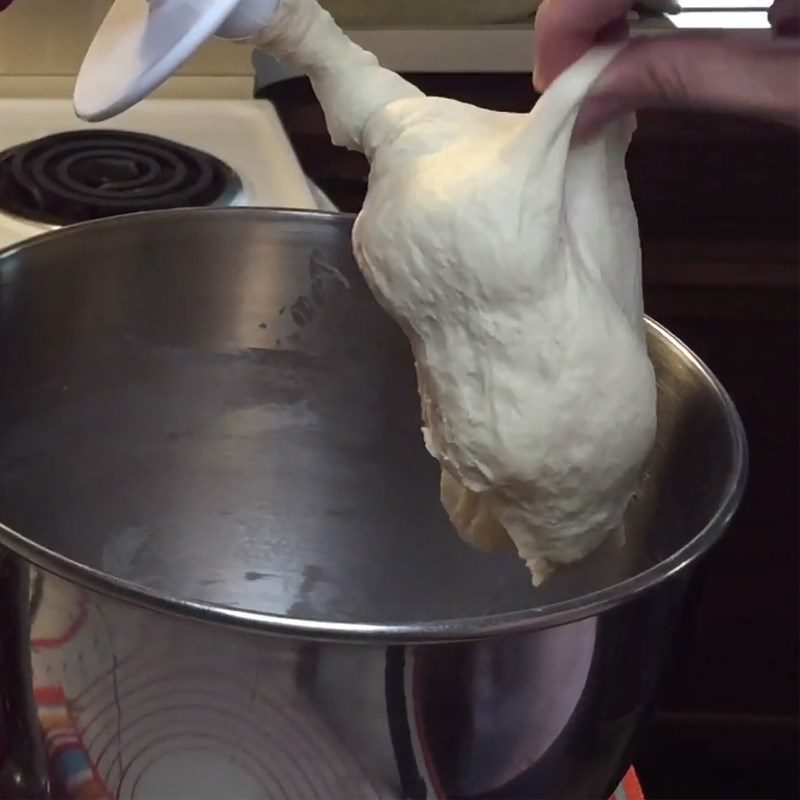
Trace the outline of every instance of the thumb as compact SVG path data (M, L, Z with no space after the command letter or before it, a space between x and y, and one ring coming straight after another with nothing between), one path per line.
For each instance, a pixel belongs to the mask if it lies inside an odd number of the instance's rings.
M584 104L576 123L574 138L578 141L590 138L606 123L629 112L648 107L679 107L734 112L800 125L800 45L795 41L673 36L655 39L637 39L628 43L601 75Z

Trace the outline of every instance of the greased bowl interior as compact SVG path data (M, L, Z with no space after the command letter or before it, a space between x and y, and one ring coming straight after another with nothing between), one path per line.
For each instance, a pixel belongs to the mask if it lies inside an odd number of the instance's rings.
M598 612L650 587L690 563L720 535L742 495L747 450L740 421L728 396L707 368L666 330L648 321L649 346L659 380L659 431L640 495L631 507L625 548L610 543L581 564L564 569L535 590L524 566L513 554L490 556L472 550L454 533L438 500L438 464L424 451L412 359L405 338L370 295L350 255L351 216L259 209L157 211L75 226L27 241L0 254L0 541L50 571L137 603L232 625L321 638L408 640L467 638L554 624Z

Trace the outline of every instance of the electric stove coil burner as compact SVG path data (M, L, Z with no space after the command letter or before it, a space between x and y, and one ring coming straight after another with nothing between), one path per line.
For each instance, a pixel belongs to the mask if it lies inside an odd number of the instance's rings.
M0 210L28 220L54 225L63 225L133 212L173 208L229 205L242 186L237 174L222 161L202 151L158 137L122 131L96 130L59 133L19 145L0 153Z

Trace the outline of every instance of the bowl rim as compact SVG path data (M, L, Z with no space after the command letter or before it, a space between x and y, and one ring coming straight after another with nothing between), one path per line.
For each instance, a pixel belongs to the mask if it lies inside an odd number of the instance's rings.
M483 616L403 623L365 623L297 618L173 596L116 577L74 560L29 539L0 520L0 544L31 564L92 591L138 607L204 623L222 625L230 629L298 639L381 644L418 644L476 640L554 627L596 615L627 602L676 575L706 552L722 535L735 514L744 492L748 470L748 448L743 424L731 397L707 365L685 344L661 324L646 316L646 327L683 357L706 381L723 409L731 442L732 464L716 513L694 537L662 561L617 584L542 608L533 607ZM262 222L280 219L317 219L336 225L352 226L355 215L326 211L245 207L176 209L140 212L72 225L57 229L0 249L0 261L52 239L93 229L124 224L134 217L192 217L206 214L252 216Z

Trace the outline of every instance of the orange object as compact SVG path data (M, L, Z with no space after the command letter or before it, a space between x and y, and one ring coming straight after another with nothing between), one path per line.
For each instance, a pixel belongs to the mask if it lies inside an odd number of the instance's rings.
M631 767L624 777L616 791L610 800L646 800L640 783L636 774L635 770Z

